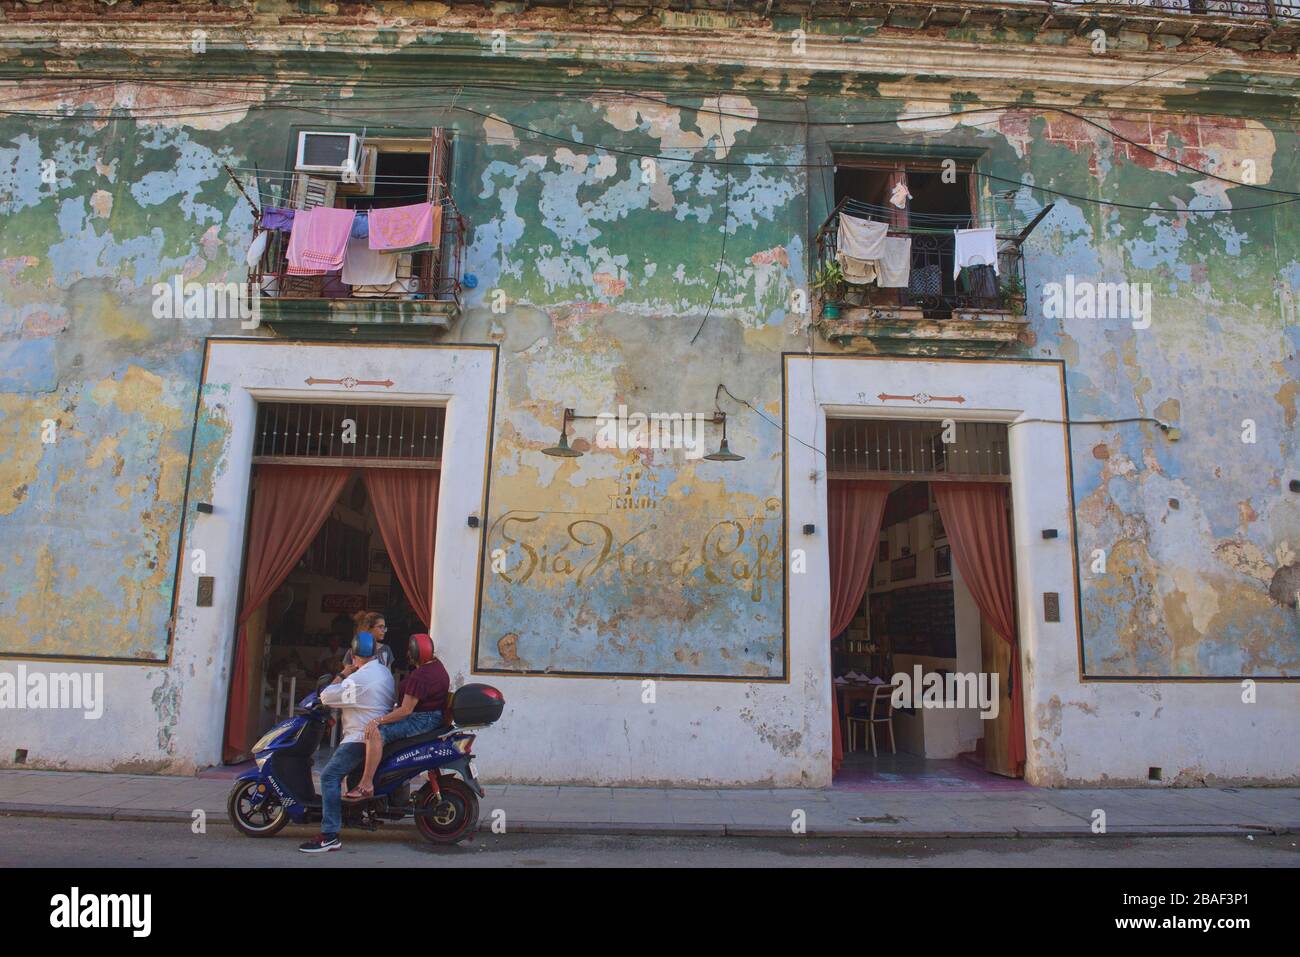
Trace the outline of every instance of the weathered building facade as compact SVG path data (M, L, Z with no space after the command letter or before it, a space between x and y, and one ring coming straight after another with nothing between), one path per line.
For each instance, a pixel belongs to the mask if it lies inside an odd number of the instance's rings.
M240 623L252 481L269 404L443 408L431 630L456 684L484 679L503 689L509 710L479 745L497 779L533 782L806 786L831 783L832 729L827 485L836 477L831 421L952 422L1005 426L1000 476L1009 482L1027 780L1052 786L1206 781L1295 783L1300 775L1300 490L1296 441L1300 276L1300 9L1261 3L1214 10L1031 3L351 4L264 2L1 3L0 187L0 668L104 673L104 717L35 709L0 712L0 764L184 772L220 761ZM246 262L259 209L302 206L302 132L351 133L392 197L431 195L444 209L437 260L396 299L293 290L265 253ZM1002 265L994 292L964 296L946 279L928 294L865 296L824 281L845 200L888 222L947 269L952 224L994 228ZM695 445L641 450L600 437L621 406L698 428ZM250 299L186 295L248 281ZM739 461L710 459L724 428ZM551 455L561 433L576 457Z

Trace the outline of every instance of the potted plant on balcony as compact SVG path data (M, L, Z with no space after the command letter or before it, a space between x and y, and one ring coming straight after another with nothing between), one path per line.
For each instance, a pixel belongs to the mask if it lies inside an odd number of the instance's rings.
M1000 284L999 293L999 298L1002 306L1016 316L1023 316L1025 311L1025 290L1019 275L1010 275Z
M822 263L815 273L811 284L822 300L822 317L828 319L839 319L840 306L844 295L845 282L842 270L838 262L831 260Z

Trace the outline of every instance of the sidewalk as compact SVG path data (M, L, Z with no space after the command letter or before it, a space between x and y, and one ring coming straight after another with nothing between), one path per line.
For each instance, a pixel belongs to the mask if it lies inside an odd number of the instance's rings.
M807 835L825 837L1077 837L1090 835L1094 809L1106 811L1106 835L1130 837L1300 833L1300 788L1055 790L1026 787L1015 791L739 789L588 788L485 784L486 797L482 802L482 828L490 828L495 810L504 810L507 832L733 836L790 836L797 811L804 811ZM130 821L189 822L194 809L204 809L210 822L224 822L232 777L173 777L76 772L4 770L0 771L0 814Z

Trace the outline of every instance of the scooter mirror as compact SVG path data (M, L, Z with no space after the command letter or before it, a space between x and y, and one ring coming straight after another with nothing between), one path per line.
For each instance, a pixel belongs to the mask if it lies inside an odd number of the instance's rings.
M325 687L332 683L334 676L330 674L320 675L316 684L316 693L319 695Z

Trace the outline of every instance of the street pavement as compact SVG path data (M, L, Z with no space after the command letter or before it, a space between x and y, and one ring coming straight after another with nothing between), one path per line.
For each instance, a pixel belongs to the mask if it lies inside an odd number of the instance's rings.
M699 789L554 787L488 784L481 806L482 828L504 827L507 834L562 834L724 837L922 838L1167 837L1220 837L1300 834L1300 788L1174 788L1061 790L1025 787L1016 790L868 789ZM0 815L91 820L189 823L200 809L209 822L226 819L226 799L233 782L230 775L187 777L0 769ZM1104 833L1094 830L1099 811L1104 813ZM409 822L391 827L411 828Z
M342 849L328 854L304 855L295 848L312 830L291 826L272 839L243 838L221 817L210 820L203 833L195 834L189 821L156 822L0 817L0 868L43 867L62 869L110 868L269 867L337 868L342 867L532 868L681 867L823 868L828 867L1052 867L1080 868L1121 867L1194 868L1217 867L1290 868L1300 866L1297 835L1124 838L993 838L927 839L779 837L729 837L709 834L642 836L553 833L494 834L484 830L459 847L436 847L423 842L410 827L368 833L344 830Z

